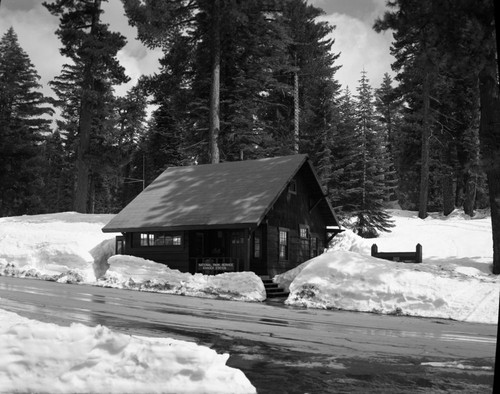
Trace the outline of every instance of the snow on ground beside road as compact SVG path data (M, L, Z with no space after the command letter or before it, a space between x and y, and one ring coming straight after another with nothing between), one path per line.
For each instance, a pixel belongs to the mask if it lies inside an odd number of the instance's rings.
M199 274L193 275L170 269L167 266L143 259L129 256L114 256L115 239L113 235L105 234L100 230L115 215L88 215L71 212L53 214L0 218L0 274L19 277L30 277L67 283L82 283L120 288L204 297L229 299L243 301L263 301L266 296L264 285L258 276L251 272L239 273L228 273L212 276Z
M447 217L434 213L424 220L419 219L415 212L391 210L396 225L391 233L385 233L379 238L367 240L359 237L350 231L346 231L334 238L329 251L273 279L291 291L286 304L316 308L335 308L347 310L446 318L465 321L497 324L498 320L500 278L491 274L492 251L491 220L489 216L478 214L472 219L457 210ZM370 257L370 250L373 243L377 243L379 251L414 251L417 243L423 245L423 264L398 263Z
M425 220L418 219L415 212L391 210L396 226L393 231L373 240L362 239L348 230L334 238L329 251L273 279L291 289L287 304L318 308L329 308L443 318L497 324L500 278L491 274L492 251L491 220L486 214L478 215L472 219L457 210L446 218L434 213ZM76 323L68 328L32 321L0 309L0 392L83 392L87 393L158 392L192 393L205 392L256 392L254 388L241 371L226 367L227 355L220 355L208 348L172 339L145 338L116 333L102 326L90 328ZM85 215L74 213L0 218L0 275L37 278L69 283L77 283L208 297L260 301L266 296L262 282L254 273L232 273L210 276L186 274L153 262L128 256L114 256L114 237L100 231L113 215ZM423 264L396 263L370 257L371 243L376 243L380 251L413 251L417 242L423 246Z
M317 308L338 308L347 310L402 314L427 317L440 317L466 321L497 323L500 280L491 273L492 251L491 218L481 211L472 219L458 209L447 217L433 213L425 220L418 219L416 212L389 210L396 224L391 233L383 233L379 238L366 240L347 230L333 239L329 252L307 262L274 279L292 291L286 303ZM215 276L193 275L170 269L164 265L129 256L112 256L114 249L114 239L100 230L111 219L112 215L83 215L74 213L0 218L0 275L10 275L140 290L250 301L262 301L265 297L265 290L261 280L253 273L228 273ZM414 251L417 243L423 245L423 264L396 263L372 258L369 253L372 243L377 243L379 251Z
M241 371L227 366L228 354L217 354L214 350L188 342L166 338L151 338L121 334L102 326L88 327L81 324L73 324L69 327L61 327L54 324L37 322L0 309L0 392L75 393L256 393L256 389Z
M9 264L14 264L16 268L26 272L35 273L51 276L62 274L74 269L86 277L92 277L92 265L94 258L91 253L92 249L110 236L102 233L101 228L115 215L86 215L73 212L0 218L0 267Z
M98 279L96 284L100 286L113 287L145 291L149 291L209 298L218 298L242 301L263 301L266 297L265 287L261 279L253 272L225 273L213 276L208 275L184 273L177 270L173 270L164 265L148 260L131 256L111 256L108 261L110 267L102 277Z

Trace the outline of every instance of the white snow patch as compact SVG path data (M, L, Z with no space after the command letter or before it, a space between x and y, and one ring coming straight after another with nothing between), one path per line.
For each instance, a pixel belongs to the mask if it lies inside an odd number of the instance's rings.
M328 308L442 318L497 324L498 318L499 278L491 273L493 250L491 231L491 218L488 211L480 211L472 219L459 210L446 217L440 214L431 214L424 220L419 219L415 211L389 210L396 224L391 233L384 233L379 238L366 240L347 230L335 237L326 253L274 278L279 283L291 291L287 304L318 308ZM139 290L248 301L261 301L266 297L262 281L252 272L228 273L215 276L193 275L173 270L164 265L129 256L114 256L114 238L100 231L113 215L86 215L69 212L56 214L0 218L0 275L41 278L71 283L82 283ZM372 258L369 251L373 243L377 243L379 251L414 251L417 243L423 246L423 264L396 263Z
M68 327L61 327L54 324L37 322L0 309L0 380L0 393L21 392L82 393L256 393L256 389L241 371L227 366L228 354L217 354L214 350L188 342L167 338L151 338L121 334L102 326L90 327L75 323Z
M424 366L429 366L439 368L448 368L466 370L484 370L489 371L493 369L491 366L476 366L464 364L464 362L462 361L448 361L444 362L424 362L420 364Z
M414 264L399 264L349 251L330 251L305 263L290 283L290 296L285 303L292 305L326 309L333 308L357 311L445 318L468 321L492 322L492 318L498 311L498 282L495 277L488 280L475 278L455 272L445 271L432 265ZM484 315L477 313L480 308L489 312ZM282 283L281 276L277 276L274 281ZM284 274L287 283L292 279Z
M396 225L391 232L374 239L363 239L348 229L333 239L327 252L291 270L273 278L275 282L291 291L286 304L316 308L335 308L347 310L429 317L436 317L475 322L496 324L498 320L500 278L491 273L493 251L490 216L484 210L472 218L457 210L447 217L440 214L432 214L424 220L419 219L416 212L390 210ZM374 243L378 245L378 249L383 252L414 251L417 243L423 246L423 264L398 263L370 257L371 247Z
M29 277L56 281L63 283L84 283L93 285L203 297L228 299L240 301L263 301L267 297L262 280L252 272L225 273L214 276L184 273L170 269L166 265L135 257L122 255L114 256L115 242L114 235L103 234L101 229L115 215L92 215L67 212L54 214L0 218L0 274L24 278Z
M264 285L261 279L254 272L245 272L225 273L213 276L209 275L184 273L177 270L170 269L165 265L156 263L152 261L132 256L116 255L108 259L109 269L98 279L96 284L101 286L167 293L202 297L230 299L240 301L263 301L266 297ZM103 272L104 269L97 269Z

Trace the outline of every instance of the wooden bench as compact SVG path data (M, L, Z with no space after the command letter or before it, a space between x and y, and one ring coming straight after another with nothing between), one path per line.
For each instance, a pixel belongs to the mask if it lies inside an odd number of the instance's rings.
M373 244L371 248L371 256L392 261L410 263L422 263L422 245L417 243L415 252L379 252L376 244Z

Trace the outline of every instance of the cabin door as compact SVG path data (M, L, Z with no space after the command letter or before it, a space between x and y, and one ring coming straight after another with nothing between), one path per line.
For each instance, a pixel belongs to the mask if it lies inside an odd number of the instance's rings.
M245 235L244 231L231 231L230 240L230 257L237 260L237 264L236 266L238 271L243 269L245 257Z

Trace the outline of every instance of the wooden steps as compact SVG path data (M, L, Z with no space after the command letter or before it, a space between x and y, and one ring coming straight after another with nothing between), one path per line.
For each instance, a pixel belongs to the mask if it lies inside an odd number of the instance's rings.
M270 276L261 276L261 278L264 284L267 298L271 298L288 297L289 293L287 292L277 284L272 281L273 280L268 277Z

